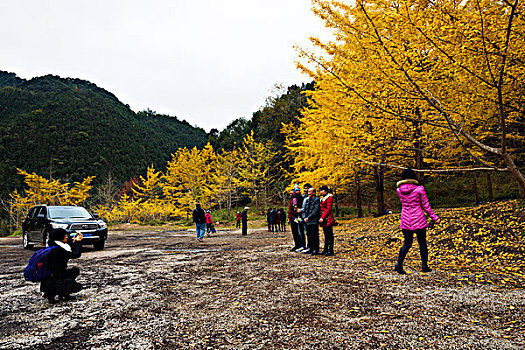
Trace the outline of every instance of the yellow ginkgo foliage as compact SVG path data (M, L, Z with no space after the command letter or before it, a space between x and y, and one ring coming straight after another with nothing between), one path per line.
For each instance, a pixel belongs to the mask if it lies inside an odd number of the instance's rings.
M523 3L516 1L506 2L470 0L464 1L441 0L432 2L416 0L359 0L351 4L335 1L314 0L314 11L334 33L334 41L326 43L313 38L314 44L326 52L322 57L302 50L303 63L298 65L316 80L316 90L309 95L312 101L304 116L304 126L321 129L333 137L346 139L337 141L353 160L371 164L385 163L420 168L425 164L435 169L457 168L462 170L489 169L510 172L517 181L521 195L525 197L525 178L515 163L523 157L520 151L525 141L523 108L525 60L525 19L520 15L525 9ZM312 131L300 137L294 148L307 155L310 147L323 147L322 143L312 144Z
M22 194L15 190L11 195L11 216L19 218L24 217L32 206L39 204L54 205L80 205L90 197L89 191L92 189L91 181L96 177L92 176L86 178L81 182L75 182L72 187L69 183L62 183L57 180L49 180L34 173L29 173L18 168L18 173L24 177L24 180L28 188Z

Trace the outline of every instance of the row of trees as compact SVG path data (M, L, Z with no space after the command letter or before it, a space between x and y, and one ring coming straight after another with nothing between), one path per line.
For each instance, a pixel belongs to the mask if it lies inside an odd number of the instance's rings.
M525 197L525 178L519 168L525 149L525 112L524 108L525 76L525 25L523 15L524 5L518 1L469 0L460 2L449 0L432 1L410 0L357 0L353 6L342 2L315 0L314 12L334 31L336 41L326 43L312 38L315 46L323 52L320 56L300 48L302 60L299 66L315 80L315 88L308 92L309 105L303 112L299 132L286 126L287 144L299 179L318 183L323 180L337 188L355 186L359 201L361 180L374 182L379 213L384 207L384 178L399 168L410 166L422 172L493 171L511 173L518 185L521 197Z
M186 217L198 201L205 207L226 207L230 217L231 207L248 197L258 210L260 205L266 206L271 177L268 172L273 148L271 141L263 143L254 141L253 132L244 137L242 144L231 149L216 152L209 143L203 149L193 148L180 148L173 154L164 171L157 171L153 166L149 167L145 176L140 176L138 181L133 183L130 194L124 193L118 198L106 197L108 200L95 208L100 215L110 222L142 222L166 220L175 217ZM90 197L91 183L94 177L89 177L84 180L71 186L67 183L63 184L56 180L48 180L38 175L19 170L19 174L23 176L28 189L22 195L16 191L11 194L10 211L14 222L19 222L33 205L43 203L50 205L81 205Z

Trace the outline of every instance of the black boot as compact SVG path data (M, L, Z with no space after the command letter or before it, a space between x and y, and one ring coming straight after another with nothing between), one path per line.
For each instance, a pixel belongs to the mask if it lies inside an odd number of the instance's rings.
M403 269L402 265L398 264L396 264L394 270L400 274L406 274L406 273Z
M324 255L329 256L333 256L334 254L333 241L329 244L327 253Z
M55 295L51 295L51 294L44 293L43 297L48 300L50 304L56 304L58 302L55 298Z

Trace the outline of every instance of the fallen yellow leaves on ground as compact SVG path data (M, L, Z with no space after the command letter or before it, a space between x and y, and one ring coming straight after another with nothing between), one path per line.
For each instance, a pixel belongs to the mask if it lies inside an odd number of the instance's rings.
M448 272L458 285L479 283L511 288L523 288L525 284L525 207L524 201L511 200L492 203L470 208L439 209L435 212L442 218L440 223L426 232L429 250L429 263L433 269ZM400 213L379 218L367 218L344 221L337 231L338 237L341 241L341 254L343 258L360 259L367 264L392 268L403 243L403 237L399 227ZM420 271L419 247L414 239L414 244L405 261L408 268Z

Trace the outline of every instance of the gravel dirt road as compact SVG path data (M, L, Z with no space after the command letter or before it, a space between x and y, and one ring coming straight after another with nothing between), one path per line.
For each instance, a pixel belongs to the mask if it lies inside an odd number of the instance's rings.
M386 265L368 264L338 257L337 248L344 237L336 235L336 255L332 257L317 257L290 252L290 233L270 233L260 229L250 230L248 236L242 237L240 231L222 230L198 244L193 231L165 228L148 230L141 229L111 230L105 251L94 251L87 246L80 259L71 261L69 266L79 266L81 270L79 281L86 286L75 301L51 305L41 297L37 284L24 281L22 272L33 250L23 250L20 238L0 238L0 349L484 349L525 349L524 319L525 309L524 291L498 288L485 285L452 285L441 283L446 274L435 270L429 274L417 272L402 276L396 274Z

